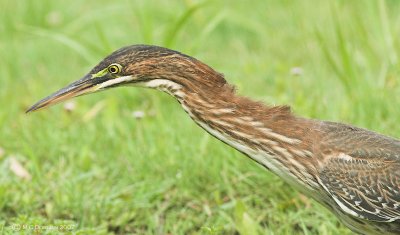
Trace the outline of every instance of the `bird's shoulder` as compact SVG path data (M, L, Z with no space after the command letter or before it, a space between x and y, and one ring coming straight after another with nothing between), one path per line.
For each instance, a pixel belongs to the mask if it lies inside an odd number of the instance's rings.
M373 160L381 161L382 160L392 161L400 163L400 140L395 138L383 135L376 132L346 124L331 122L323 122L319 127L321 135L318 143L321 147L323 149L338 153L346 154L356 159Z
M391 137L386 136L364 129L344 124L329 122L324 122L320 128L321 135L320 142L321 149L327 152L324 156L321 152L323 160L320 165L319 172L319 182L323 187L332 197L338 206L345 212L351 215L365 219L376 221L387 222L400 221L400 141Z

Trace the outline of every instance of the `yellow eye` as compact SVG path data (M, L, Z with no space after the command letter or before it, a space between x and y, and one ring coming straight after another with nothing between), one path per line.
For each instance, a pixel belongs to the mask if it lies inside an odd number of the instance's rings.
M119 64L113 64L109 65L107 69L110 74L119 74L121 72L122 66Z

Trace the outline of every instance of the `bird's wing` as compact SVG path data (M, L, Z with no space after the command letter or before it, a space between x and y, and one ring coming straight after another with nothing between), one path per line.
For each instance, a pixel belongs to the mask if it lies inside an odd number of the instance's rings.
M322 169L320 173L320 182L324 188L334 199L336 203L340 206L342 210L352 215L370 220L390 222L396 220L400 220L400 190L399 186L400 180L400 164L392 162L385 162L375 163L364 160L354 159L350 156L339 153L340 157L331 158Z
M334 128L337 132L335 137L331 136L325 139L325 147L333 150L330 157L326 158L320 170L320 183L323 187L334 199L341 209L351 215L375 221L387 222L400 221L400 142L392 138L377 134L366 130L345 125Z

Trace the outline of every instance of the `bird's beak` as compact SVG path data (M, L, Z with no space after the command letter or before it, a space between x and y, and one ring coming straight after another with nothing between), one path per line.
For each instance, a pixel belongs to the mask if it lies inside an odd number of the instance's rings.
M65 87L45 98L39 101L31 107L26 111L27 113L41 109L75 97L94 92L100 89L100 87L96 85L103 83L108 78L99 78L93 79L90 73L80 80L76 81Z

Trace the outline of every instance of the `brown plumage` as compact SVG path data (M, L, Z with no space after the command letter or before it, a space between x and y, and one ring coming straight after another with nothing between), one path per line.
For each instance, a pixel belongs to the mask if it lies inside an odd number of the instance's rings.
M175 97L184 109L197 124L212 135L241 152L278 175L301 191L332 210L352 231L365 234L400 234L400 141L363 129L344 124L307 119L295 116L287 106L268 106L237 95L234 88L226 82L224 76L203 63L191 57L169 49L153 46L138 45L123 48L113 53L97 65L88 75L35 104L28 111L39 109L75 96L124 85L148 87L164 91Z

